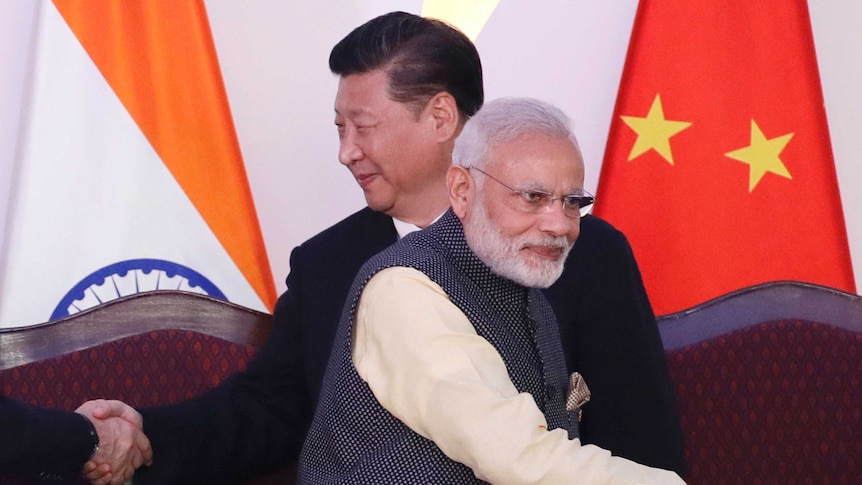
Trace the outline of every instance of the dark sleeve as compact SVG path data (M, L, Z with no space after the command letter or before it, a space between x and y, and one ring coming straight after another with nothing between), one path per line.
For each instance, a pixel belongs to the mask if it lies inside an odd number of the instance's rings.
M0 395L0 467L0 476L17 474L56 481L73 478L80 476L85 462L90 458L94 448L92 435L93 425L83 416L72 412L41 408L26 405Z
M580 427L582 440L605 448L620 456L651 466L673 470L681 474L686 470L682 435L675 398L668 374L664 351L653 311L649 302L633 252L624 235L605 222L593 216L583 219L581 234L571 254L562 278L546 292L558 318L569 370L581 372L592 393L591 401L583 408L583 420Z
M312 417L307 388L304 377L298 326L300 307L295 288L290 287L279 299L275 308L272 333L246 370L233 376L216 388L198 397L175 405L141 410L144 420L144 431L151 441L154 454L153 465L141 468L135 475L135 485L171 483L226 483L279 469L297 460ZM293 262L296 248L290 257Z

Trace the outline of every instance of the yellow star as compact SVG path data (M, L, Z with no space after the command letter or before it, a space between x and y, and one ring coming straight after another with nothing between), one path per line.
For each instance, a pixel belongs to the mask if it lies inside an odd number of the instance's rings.
M636 132L638 137L628 157L628 161L632 160L646 152L653 149L673 166L674 162L669 140L673 136L690 126L690 122L675 121L665 120L663 109L659 95L657 94L646 117L642 118L627 116L621 116L624 122Z
M768 171L789 179L793 179L781 159L778 157L795 133L791 133L772 139L767 139L752 118L751 125L751 144L747 147L726 153L725 156L750 165L749 192L753 190Z

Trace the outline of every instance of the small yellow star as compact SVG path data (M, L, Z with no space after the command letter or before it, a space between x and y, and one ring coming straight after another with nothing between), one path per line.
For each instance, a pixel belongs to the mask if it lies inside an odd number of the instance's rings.
M753 190L768 171L789 179L793 179L779 156L795 133L791 133L768 140L752 118L751 125L751 144L746 147L726 153L725 156L750 165L749 192Z
M690 126L690 122L665 120L663 109L659 95L657 94L646 117L642 118L629 116L621 116L624 122L636 132L638 137L628 157L628 161L632 160L646 152L653 149L673 166L674 162L669 140L673 136Z

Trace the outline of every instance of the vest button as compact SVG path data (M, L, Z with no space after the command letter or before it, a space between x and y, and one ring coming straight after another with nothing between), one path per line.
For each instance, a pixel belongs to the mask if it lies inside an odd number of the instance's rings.
M555 387L551 385L546 385L545 390L545 395L547 399L554 399L556 395L557 391Z

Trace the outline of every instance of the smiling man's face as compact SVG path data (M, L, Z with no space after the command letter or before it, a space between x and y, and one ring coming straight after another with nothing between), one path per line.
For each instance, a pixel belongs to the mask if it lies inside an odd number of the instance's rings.
M403 220L414 218L415 207L422 204L422 198L429 198L445 190L445 176L451 158L443 156L434 130L436 121L427 106L419 112L412 110L410 105L390 99L387 92L389 81L385 67L365 73L353 74L341 78L335 101L335 123L338 129L340 145L338 160L348 168L364 192L367 204L370 208Z
M584 174L583 164L578 151L570 140L539 134L526 133L513 140L489 148L483 170L497 181L475 170L467 170L474 181L474 200L470 202L464 218L465 234L472 249L494 272L525 286L534 287L548 287L560 276L568 253L579 234L580 217L566 214L559 199L536 213L528 213L519 209L521 195L513 191L538 191L553 194L555 198L577 192L583 188Z

